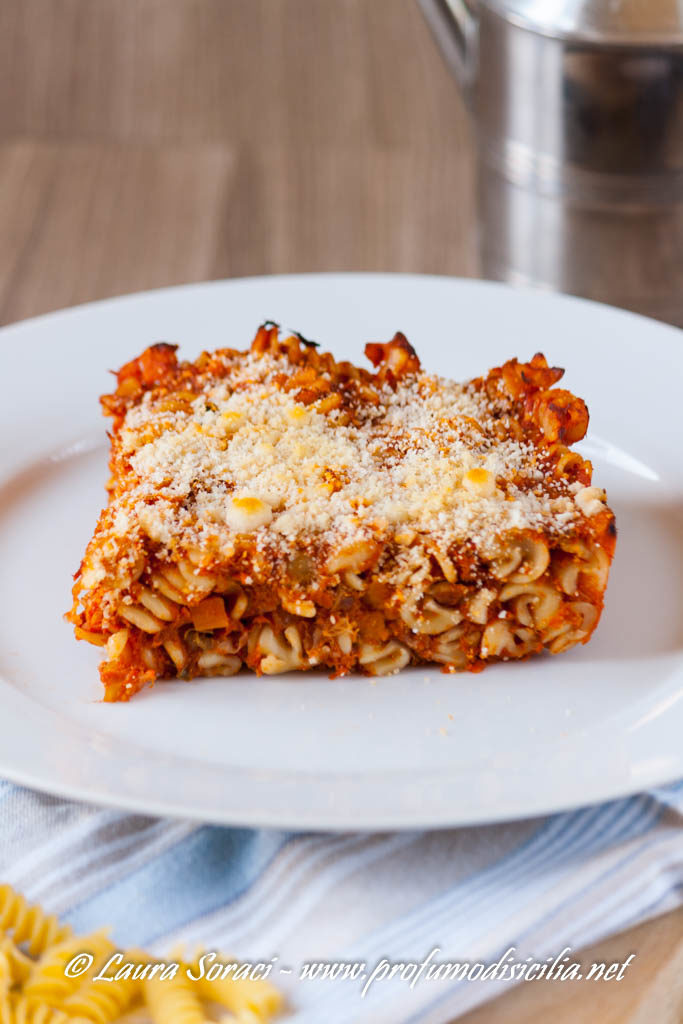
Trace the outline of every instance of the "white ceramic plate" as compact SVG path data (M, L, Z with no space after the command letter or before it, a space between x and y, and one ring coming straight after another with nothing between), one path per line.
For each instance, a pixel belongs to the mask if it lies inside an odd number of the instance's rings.
M170 289L93 304L8 327L0 333L0 367L4 386L0 415L0 774L44 790L151 813L185 816L218 822L312 828L369 828L442 826L534 815L625 794L683 775L683 432L683 337L678 330L592 303L476 282L389 275L327 275L254 279ZM557 657L491 667L481 674L446 675L422 668L379 680L357 677L334 681L315 673L258 680L255 676L160 684L125 706L101 704L96 650L76 641L61 616L70 604L70 583L103 502L108 447L97 398L112 385L107 368L116 368L156 339L177 340L185 357L223 344L244 348L263 319L272 318L328 345L339 358L360 359L364 341L389 339L400 328L414 343L426 368L459 378L478 374L514 355L527 358L539 350L567 370L565 384L588 401L592 426L583 447L616 512L619 537L603 621L590 645Z

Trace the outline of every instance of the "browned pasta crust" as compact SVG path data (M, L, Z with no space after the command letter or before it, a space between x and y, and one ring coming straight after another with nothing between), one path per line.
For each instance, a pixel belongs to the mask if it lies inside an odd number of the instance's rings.
M526 364L514 359L463 385L424 373L414 349L400 333L390 343L365 346L375 372L336 360L297 336L281 338L276 326L263 325L246 353L226 348L179 363L174 346L157 343L118 371L116 391L101 398L104 411L112 420L109 498L75 579L70 619L78 636L106 649L101 671L106 700L126 700L156 678L234 674L244 665L260 674L324 666L338 676L355 670L385 675L411 664L437 662L447 671L478 670L491 661L522 658L545 649L554 654L589 639L599 620L616 537L615 522L602 490L591 485L592 465L570 447L585 435L589 415L583 400L555 386L563 373L537 354Z

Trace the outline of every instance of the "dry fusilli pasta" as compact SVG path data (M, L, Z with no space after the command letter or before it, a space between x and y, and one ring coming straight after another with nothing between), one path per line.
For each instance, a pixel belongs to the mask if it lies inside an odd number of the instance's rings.
M139 949L118 955L114 968L105 972L106 981L96 979L110 965L115 948L104 931L76 937L71 928L30 903L7 884L0 887L0 1024L115 1024L131 1009L147 1010L154 1024L209 1024L216 1019L207 1003L218 1004L231 1012L224 1020L237 1024L268 1024L281 1007L281 998L276 989L265 981L249 980L194 981L188 974L188 967L179 956L170 962L179 965L175 974L148 976L145 972L155 967L155 962ZM65 970L72 960L88 954L93 958L91 964L74 978ZM124 965L119 977L114 977L120 963Z
M0 932L11 932L15 946L26 944L28 952L33 956L38 956L51 946L69 937L73 933L69 925L60 925L56 917L47 915L39 906L27 903L23 896L7 885L0 885Z

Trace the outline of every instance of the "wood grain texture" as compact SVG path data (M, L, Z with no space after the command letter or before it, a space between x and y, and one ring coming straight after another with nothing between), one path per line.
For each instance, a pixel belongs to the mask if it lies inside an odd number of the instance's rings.
M505 995L459 1018L458 1024L590 1024L680 1024L683 1020L683 907L582 951L572 952L572 958L589 967L594 963L624 963L631 954L636 954L621 980L532 981L521 984Z
M478 270L474 221L474 163L469 124L457 91L413 0L6 0L0 7L0 239L0 320L4 323L62 306L119 293L200 279L267 273L336 270L390 270L472 275Z
M106 296L186 280L200 280L212 275L220 225L217 216L234 175L235 161L228 150L210 150L199 153L101 145L20 142L0 147L0 236L6 241L0 249L0 309L5 323L43 311Z
M344 142L349 147L371 142L430 147L437 138L457 147L462 140L463 111L459 96L413 0L4 0L0 7L0 126L1 135L139 142L283 142L290 146Z

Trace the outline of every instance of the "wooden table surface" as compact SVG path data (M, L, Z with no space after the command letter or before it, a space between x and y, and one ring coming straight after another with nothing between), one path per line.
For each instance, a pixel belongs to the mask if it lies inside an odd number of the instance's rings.
M473 158L469 127L460 98L413 0L2 0L0 16L0 321L6 322L102 296L195 280L267 273L326 270L396 270L471 275L477 272L473 211Z
M413 0L4 0L0 5L0 322L5 323L80 302L126 292L197 280L266 273L335 270L385 270L477 275L472 136L463 104ZM678 1024L683 1018L683 910L590 950L593 960L617 959L617 953L639 953L623 983L602 986L579 983L530 983L461 1019L469 1024L589 1024Z

